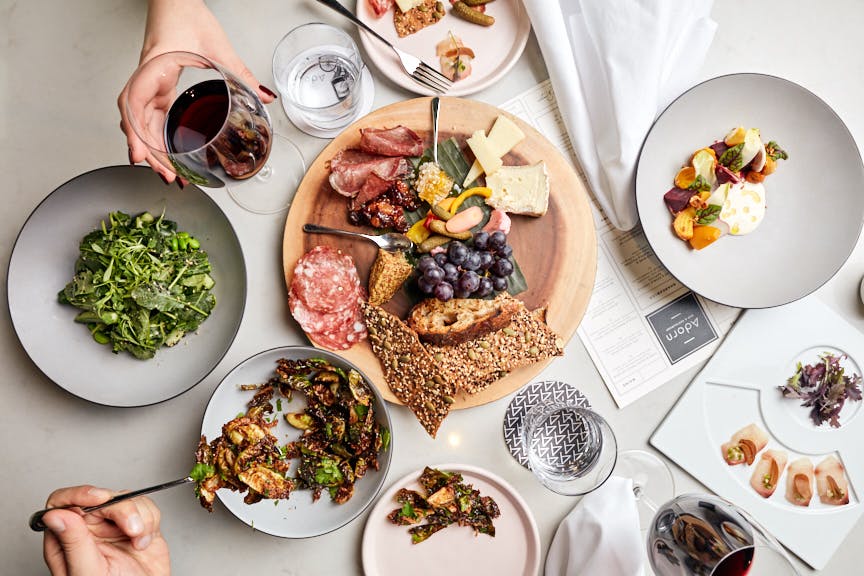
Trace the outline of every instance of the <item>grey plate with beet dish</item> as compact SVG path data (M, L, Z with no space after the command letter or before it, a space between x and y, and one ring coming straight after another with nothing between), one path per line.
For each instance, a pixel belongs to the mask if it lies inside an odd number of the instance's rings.
M223 489L217 491L218 500L237 518L255 530L283 538L304 538L318 536L340 528L355 519L374 501L382 487L389 469L394 444L391 436L390 446L379 454L379 470L370 468L363 477L355 482L353 496L344 504L334 504L325 489L317 501L313 501L311 490L295 489L286 500L265 499L250 505L243 502L245 494ZM245 360L228 373L213 393L206 409L202 424L202 433L210 443L221 434L223 425L247 410L247 404L254 395L254 391L240 389L244 385L257 385L265 383L274 376L278 360L283 358L291 360L320 358L346 371L352 369L360 373L374 397L375 418L381 426L393 431L387 405L378 390L356 366L334 353L308 346L286 346L263 351ZM275 410L271 416L277 422L271 431L277 438L280 446L298 439L302 432L285 422L284 414L301 412L306 405L303 394L294 393L290 401L276 393L274 397ZM289 475L294 476L296 469L296 462Z
M758 74L735 74L707 80L684 93L661 114L644 142L636 177L636 198L640 219L646 238L661 262L682 284L708 299L731 306L745 308L764 308L785 304L800 299L823 285L841 268L856 245L864 214L864 166L854 139L840 118L826 103L805 88L782 78ZM789 160L779 161L775 172L764 180L767 208L763 222L752 233L741 236L724 236L702 250L693 250L675 235L670 214L663 200L677 173L694 152L724 138L732 127L759 128L764 142L774 140L788 152Z
M47 377L72 394L94 403L118 407L133 407L158 403L185 392L206 377L221 360L231 345L239 327L245 306L246 274L244 259L238 239L228 219L215 202L200 189L189 184L182 191L176 186L166 186L157 174L145 167L116 166L97 169L78 176L58 187L37 206L20 231L10 258L7 280L9 312L18 338L30 358ZM159 216L163 211L167 218L199 240L211 261L217 305L195 333L188 334L172 348L160 348L153 359L140 360L127 353L113 354L110 346L97 344L85 325L73 322L79 309L58 302L57 295L73 277L81 239L100 225L110 212L121 211L134 215L147 211Z

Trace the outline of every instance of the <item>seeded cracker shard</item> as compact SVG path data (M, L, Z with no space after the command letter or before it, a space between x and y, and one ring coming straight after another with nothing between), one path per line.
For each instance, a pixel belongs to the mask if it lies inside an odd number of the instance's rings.
M477 393L511 371L564 353L559 337L545 324L545 307L530 312L522 303L517 300L520 309L514 315L509 325L484 336L452 346L426 345L427 350L437 359L444 372L451 375L457 387L471 394Z
M399 319L379 307L363 303L363 310L372 350L380 362L387 382L396 397L413 411L419 422L433 438L450 409L456 388L435 360L420 342L415 332Z

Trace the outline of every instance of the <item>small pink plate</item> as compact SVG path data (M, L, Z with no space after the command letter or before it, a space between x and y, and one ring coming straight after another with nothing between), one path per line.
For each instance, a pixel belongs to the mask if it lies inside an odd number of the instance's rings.
M475 576L479 574L500 574L534 576L539 572L541 559L539 533L534 519L526 503L506 481L484 469L462 464L443 464L432 467L445 471L460 473L466 483L470 484L484 496L491 496L499 506L501 514L494 522L496 535L475 534L473 528L454 525L445 528L419 544L412 544L408 527L391 524L386 517L390 512L399 507L394 498L400 488L420 490L417 480L423 470L415 471L397 481L381 496L370 514L366 524L362 544L362 560L365 576L385 576L411 574L415 576Z
M399 9L395 5L383 16L377 19L369 6L368 0L357 0L356 16L399 49L419 58L435 69L440 70L439 58L436 54L436 45L448 38L450 32L462 40L465 46L471 48L477 56L471 61L472 73L467 78L457 81L447 93L448 96L463 96L475 93L488 87L505 75L520 57L526 45L531 28L530 21L520 0L497 0L488 4L485 12L495 18L495 23L488 27L471 23L453 14L449 0L442 0L446 13L440 21L406 37L399 38L393 22L393 12ZM359 30L359 36L365 52L364 57L367 64L371 62L385 77L408 90L421 95L435 95L404 72L396 55L390 48L363 30Z

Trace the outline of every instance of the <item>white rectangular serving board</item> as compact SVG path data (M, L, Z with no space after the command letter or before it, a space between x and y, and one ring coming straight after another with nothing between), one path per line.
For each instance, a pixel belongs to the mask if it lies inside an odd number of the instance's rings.
M846 371L860 374L864 361L864 335L813 296L776 308L747 310L741 316L713 357L690 385L650 439L651 444L717 494L747 511L783 544L813 568L822 570L864 511L861 503L864 487L864 451L860 448L864 433L864 402L847 402L841 413L841 428L832 428L827 422L817 428L809 419L809 409L800 406L801 400L784 398L778 388L794 373L796 363L814 364L823 352L844 353L849 357L841 363ZM768 448L787 450L790 462L805 455L816 465L827 455L834 454L843 462L850 485L850 503L841 507L822 504L815 492L809 508L794 506L785 499L786 476L785 470L773 495L766 499L757 494L748 483L754 466L728 466L722 458L720 446L737 431L750 423L755 423L769 434Z

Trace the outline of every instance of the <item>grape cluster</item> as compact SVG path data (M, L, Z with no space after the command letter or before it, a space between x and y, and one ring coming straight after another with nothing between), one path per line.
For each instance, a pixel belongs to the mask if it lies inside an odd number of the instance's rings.
M434 255L424 255L418 260L417 269L419 273L417 284L422 293L432 296L442 301L447 301L454 297L463 298L474 296L482 298L507 289L507 278L514 272L514 266L511 260L512 248L507 242L506 235L500 231L489 233L481 231L474 235L470 246L460 241L454 240L445 245L445 250Z

